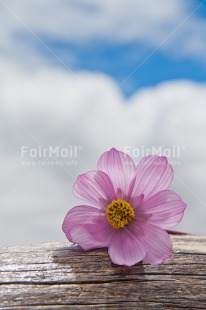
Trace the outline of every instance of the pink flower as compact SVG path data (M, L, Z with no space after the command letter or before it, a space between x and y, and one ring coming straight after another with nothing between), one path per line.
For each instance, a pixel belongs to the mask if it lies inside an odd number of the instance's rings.
M152 156L147 156L142 159L136 167L130 156L113 148L109 151L104 153L98 161L97 170L88 172L79 176L73 188L74 194L89 205L82 205L72 208L65 217L62 228L69 241L79 244L84 250L88 250L98 248L108 248L109 255L113 263L120 265L124 265L131 266L143 260L152 265L156 265L171 257L172 247L170 236L165 230L174 226L181 221L186 205L177 193L168 189L173 179L173 170L166 157Z

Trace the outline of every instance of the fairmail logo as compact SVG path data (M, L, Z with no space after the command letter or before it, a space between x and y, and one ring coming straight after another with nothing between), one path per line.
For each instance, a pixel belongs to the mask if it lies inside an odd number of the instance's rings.
M53 158L51 157L60 158L77 158L79 151L83 148L80 146L74 146L72 145L66 148L65 147L63 148L59 146L53 146L43 147L39 145L37 148L31 148L25 145L21 147L21 158L29 158L27 157L34 158Z
M38 166L36 165L43 166L76 166L80 151L82 150L82 146L72 145L71 145L67 147L53 146L49 145L51 146L44 147L40 145L37 147L30 147L26 145L25 145L21 147L21 165L24 166Z

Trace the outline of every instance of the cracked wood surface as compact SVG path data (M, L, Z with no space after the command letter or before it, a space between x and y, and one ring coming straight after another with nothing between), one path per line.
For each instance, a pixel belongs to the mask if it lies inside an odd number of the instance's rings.
M156 266L151 266L145 263L141 263L131 267L117 266L112 264L105 249L101 249L84 252L79 248L66 242L52 243L36 245L8 247L0 248L0 309L118 309L206 309L206 236L198 235L173 235L173 257L162 265Z

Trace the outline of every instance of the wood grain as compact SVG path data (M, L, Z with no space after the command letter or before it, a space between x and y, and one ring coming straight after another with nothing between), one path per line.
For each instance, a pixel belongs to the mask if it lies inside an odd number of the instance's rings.
M85 252L78 247L65 242L3 248L0 249L0 309L118 309L206 309L206 236L196 235L186 235L178 236L174 235L173 240L173 257L160 266L151 266L144 262L132 267L116 266L112 264L105 249L96 250Z

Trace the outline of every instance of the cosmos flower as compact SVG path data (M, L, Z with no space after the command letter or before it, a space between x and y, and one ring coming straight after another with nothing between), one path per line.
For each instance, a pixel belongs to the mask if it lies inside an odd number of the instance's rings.
M147 156L142 159L136 167L130 156L113 148L110 151L103 153L98 162L97 170L87 172L79 176L73 188L74 196L87 203L72 208L65 217L62 228L68 240L81 246L84 250L88 250L98 248L108 248L108 253L113 263L120 265L131 266L143 260L149 264L156 265L171 257L172 249L172 243L169 235L165 229L171 228L176 225L181 221L186 205L177 193L168 189L173 179L173 170L166 157L154 156Z

